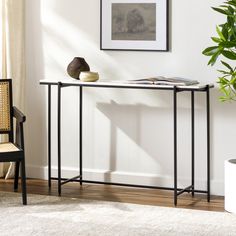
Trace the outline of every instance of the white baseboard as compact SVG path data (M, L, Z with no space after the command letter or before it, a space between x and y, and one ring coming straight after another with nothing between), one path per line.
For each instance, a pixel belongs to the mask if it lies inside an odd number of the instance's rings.
M150 174L142 173L119 172L117 171L113 172L104 170L92 169L83 169L83 178L87 180L101 181L123 183L129 184L148 185L166 187L173 187L173 177L169 176L162 176ZM28 165L27 168L27 177L31 178L46 179L48 178L48 166L40 166ZM219 181L211 180L211 194L223 196L224 194L224 185L223 181ZM66 167L63 167L61 172L62 178L70 178L79 175L79 169ZM196 189L206 190L206 180L195 180ZM178 182L179 187L187 187L191 181L188 179L180 179L179 177ZM52 165L52 177L57 177L57 167Z

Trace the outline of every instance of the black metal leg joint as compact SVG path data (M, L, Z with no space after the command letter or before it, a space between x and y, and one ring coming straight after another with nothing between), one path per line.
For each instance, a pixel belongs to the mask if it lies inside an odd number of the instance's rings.
M76 179L77 181L77 179L82 177L79 175L74 177L73 177L69 179L67 179L63 182L61 182L61 185L63 185L70 182L75 182Z
M193 186L191 185L181 190L177 193L177 197L178 196L186 192L190 193L190 192L193 188Z

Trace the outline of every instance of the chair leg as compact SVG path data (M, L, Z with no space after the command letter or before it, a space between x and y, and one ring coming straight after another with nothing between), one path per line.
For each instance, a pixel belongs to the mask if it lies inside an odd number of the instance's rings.
M21 177L22 187L22 191L23 205L27 205L27 198L26 185L26 181L25 166L25 161L23 157L23 160L21 162Z
M16 162L15 165L15 173L14 186L14 190L17 191L18 189L18 184L19 176L19 172L20 162Z

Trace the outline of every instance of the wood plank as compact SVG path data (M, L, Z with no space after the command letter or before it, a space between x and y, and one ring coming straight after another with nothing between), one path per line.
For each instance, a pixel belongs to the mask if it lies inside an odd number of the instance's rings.
M110 201L148 205L168 207L174 207L173 202L173 191L168 191L152 189L131 188L125 187L102 185L89 184L85 184L81 187L78 183L69 183L62 186L62 197L71 197L81 199L99 200L106 201ZM185 193L180 196L179 195L177 208L182 208L199 210L216 211L224 212L224 198L217 196L212 196L212 199L210 203L208 203L205 194L195 194L195 198L192 198L191 194ZM32 194L36 194L57 196L57 181L52 181L52 187L50 191L47 185L47 181L43 180L33 179L28 179L27 182L27 192ZM0 179L0 191L13 192L13 180L8 180ZM19 190L20 193L20 187Z

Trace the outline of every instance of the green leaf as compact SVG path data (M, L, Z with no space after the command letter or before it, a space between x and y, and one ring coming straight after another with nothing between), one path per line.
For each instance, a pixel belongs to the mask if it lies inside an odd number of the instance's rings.
M219 38L215 37L211 37L211 38L214 42L219 43L223 41Z
M232 1L228 1L227 4L231 5L236 7L236 2Z
M229 16L227 18L227 22L228 26L232 28L234 25L234 18Z
M234 8L233 7L229 5L228 8L228 12L229 10L230 14L234 15Z
M225 75L226 76L230 76L231 74L232 73L222 70L216 70L219 72Z
M227 99L226 100L224 96L220 96L219 99L221 103L222 101L222 103L226 101Z
M214 55L213 54L210 60L209 59L208 65L209 65L213 66L221 53L221 51L217 51Z
M230 79L230 83L234 86L236 83L236 76L232 76L231 81Z
M222 83L220 84L225 85L229 83L229 80L223 77L220 77L218 83Z
M227 63L223 61L220 62L226 67L232 72L233 72L233 68Z
M228 34L229 28L227 23L225 24L224 25L222 29L222 33L225 39L228 39Z
M232 14L228 11L224 10L220 8L212 7L212 9L222 14L228 15Z
M229 6L227 5L220 5L220 8L227 8L227 10Z
M221 40L222 39L224 42L226 40L219 27L217 26L216 25L216 30Z
M229 59L234 60L236 60L236 53L235 53L231 51L224 51L226 50L222 51L222 55Z
M217 52L218 50L218 46L211 46L213 47L209 47L205 49L202 53L207 56L211 56Z
M226 48L229 48L236 47L236 41L225 41L220 43L219 42L219 46Z
M234 33L233 29L229 38L230 41L235 41L236 39L236 30Z

